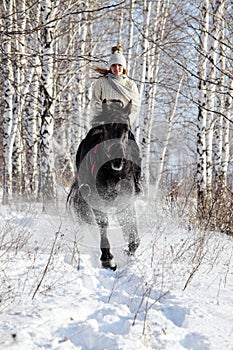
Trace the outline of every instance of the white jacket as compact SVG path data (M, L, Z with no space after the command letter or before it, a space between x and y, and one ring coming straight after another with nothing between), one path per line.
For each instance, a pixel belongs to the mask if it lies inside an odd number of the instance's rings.
M105 99L109 100L114 99L121 100L125 107L129 103L129 99L116 90L111 85L108 80L108 76L107 75L97 79L93 85L92 92L92 98L91 107L94 113L98 113L102 111L102 101ZM139 96L138 90L136 85L133 80L129 79L126 75L121 75L123 76L117 77L122 85L130 88L132 92L135 96ZM130 121L131 125L135 120L138 114L138 108L139 100L137 105L132 101L133 105L132 108L132 112L130 116Z

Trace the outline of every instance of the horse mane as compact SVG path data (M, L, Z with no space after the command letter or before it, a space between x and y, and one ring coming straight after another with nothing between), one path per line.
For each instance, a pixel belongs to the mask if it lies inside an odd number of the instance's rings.
M123 124L129 124L129 116L131 112L131 101L125 108L122 101L118 100L104 100L102 104L103 109L102 110L102 111L93 118L91 123L92 127L95 127L99 125L110 124L118 123Z

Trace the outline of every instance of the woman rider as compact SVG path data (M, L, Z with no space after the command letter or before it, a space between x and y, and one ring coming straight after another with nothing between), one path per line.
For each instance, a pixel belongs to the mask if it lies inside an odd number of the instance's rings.
M95 67L94 70L100 74L100 76L96 81L93 86L92 93L92 98L91 107L95 114L97 114L102 111L102 103L105 99L108 100L118 100L122 101L125 107L131 100L132 104L132 111L130 115L130 124L132 125L137 117L139 109L139 94L138 89L134 81L128 77L128 71L126 65L126 60L123 54L122 46L119 45L112 48L110 58L108 64L108 69L104 69L99 67ZM135 173L134 177L135 181L135 189L136 193L142 192L142 186L140 181L141 175L141 168L137 165L135 168ZM139 149L134 138L132 132L132 140L134 141L137 154L138 154L138 160L140 161Z

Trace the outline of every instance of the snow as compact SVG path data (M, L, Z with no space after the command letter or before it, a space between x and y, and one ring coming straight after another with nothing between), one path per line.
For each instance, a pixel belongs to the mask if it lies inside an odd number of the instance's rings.
M37 204L23 204L13 207L1 206L0 219L0 281L0 349L13 349L22 350L39 349L68 350L75 349L90 350L136 350L151 349L174 350L188 349L197 350L233 350L233 302L232 237L212 232L204 234L195 229L189 230L175 211L163 210L158 206L138 201L137 208L141 244L134 259L124 255L124 241L120 230L113 216L109 236L112 243L112 251L118 264L118 269L114 272L100 268L99 234L96 227L79 226L72 216L62 209L57 215L42 212Z

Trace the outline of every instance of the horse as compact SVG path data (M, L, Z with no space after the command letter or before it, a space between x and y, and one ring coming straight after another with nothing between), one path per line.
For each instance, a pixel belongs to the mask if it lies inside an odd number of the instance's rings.
M131 100L125 108L121 101L115 100L104 100L102 104L102 112L97 115L93 118L90 130L84 139L80 143L76 156L76 167L77 175L69 193L67 200L69 204L73 206L78 217L79 221L91 224L97 224L100 230L100 245L101 255L100 259L103 268L110 269L116 271L117 265L111 252L110 243L107 235L109 224L109 214L114 213L116 216L123 233L124 239L129 242L126 253L133 256L140 243L137 226L136 213L134 205L135 197L135 178L139 178L141 170L139 150L132 132L130 126L129 116L131 112L132 105Z

